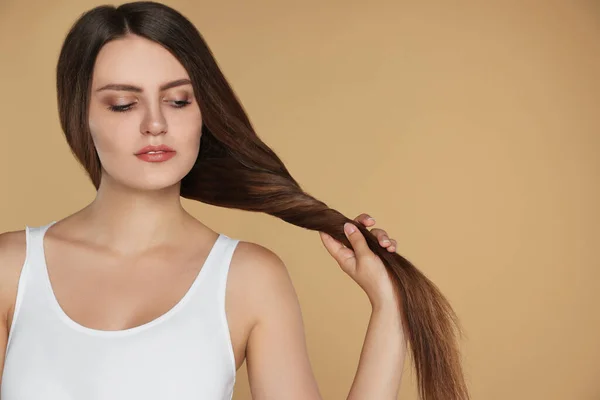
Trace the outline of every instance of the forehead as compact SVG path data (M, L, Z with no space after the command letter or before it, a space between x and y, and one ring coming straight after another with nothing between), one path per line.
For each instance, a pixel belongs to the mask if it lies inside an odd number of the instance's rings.
M110 83L128 83L137 84L148 87L157 86L174 79L189 78L185 69L177 59L167 50L159 44L135 35L129 35L123 38L109 42L102 47L95 62L93 74L93 87Z

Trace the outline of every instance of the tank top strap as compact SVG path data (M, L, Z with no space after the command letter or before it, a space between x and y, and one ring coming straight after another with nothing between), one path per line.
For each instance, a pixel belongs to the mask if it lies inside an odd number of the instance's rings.
M211 296L213 301L215 300L214 296L217 295L219 302L224 302L225 292L225 288L229 271L230 265L234 251L239 241L224 234L220 234L200 273L202 282L202 289L199 296Z
M233 256L235 250L240 241L239 239L232 238L226 235L222 235L223 242L223 249L221 257L221 265L217 279L217 283L220 291L219 296L224 306L225 296L225 291L231 263Z
M43 237L45 233L56 221L53 221L45 225L37 226L28 226L27 224L25 228L26 232L26 239L27 255L34 255L43 253Z
M43 261L43 237L47 229L57 221L52 221L51 223L40 226L25 226L25 239L26 243L25 254L25 258L20 273L14 307L11 327L8 335L7 346L8 350L16 326L23 312L24 303L29 306L38 301L40 296L44 295L43 289L45 288L42 274L40 268Z
M45 225L30 227L32 226L26 226L26 259L24 267L28 270L21 272L30 275L29 279L39 280L43 281L44 274L43 268L45 265L44 238L46 231L57 221L53 221Z

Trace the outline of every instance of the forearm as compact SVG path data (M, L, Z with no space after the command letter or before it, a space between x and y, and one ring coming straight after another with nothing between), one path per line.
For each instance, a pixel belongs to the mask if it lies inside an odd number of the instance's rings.
M369 399L388 400L396 400L398 395L406 351L406 342L403 331L400 313L393 304L384 308L374 308L369 323L355 377L347 399L352 400L365 400Z

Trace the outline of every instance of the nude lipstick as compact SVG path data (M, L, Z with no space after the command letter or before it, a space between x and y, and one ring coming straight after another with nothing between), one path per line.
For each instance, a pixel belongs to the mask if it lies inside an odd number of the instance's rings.
M172 158L176 153L176 151L169 147L165 145L160 145L156 146L148 146L144 147L134 154L135 156L141 160L148 162L161 162L166 161Z

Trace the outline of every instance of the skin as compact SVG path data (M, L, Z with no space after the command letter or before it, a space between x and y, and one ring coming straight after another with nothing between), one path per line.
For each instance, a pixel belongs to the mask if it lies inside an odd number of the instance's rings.
M183 67L168 51L155 43L132 35L105 45L98 55L93 76L89 123L93 140L103 167L101 183L94 200L85 207L59 221L48 229L44 242L49 273L57 300L70 319L89 328L107 330L127 329L153 320L174 306L187 290L219 234L185 211L179 193L181 180L191 168L199 152L202 117L190 83L184 83L161 91L162 84L190 78ZM308 357L299 302L285 265L275 253L258 244L241 241L233 255L227 282L226 309L237 368L246 360L253 399L321 399ZM361 232L347 234L355 251L320 232L322 243L332 257L365 291L372 305L372 312L356 375L347 399L397 399L406 349L396 293L381 260L370 251ZM25 230L0 233L0 372L3 368L7 340L12 320L19 276L25 257ZM149 163L140 160L133 154L148 144L165 144L178 151L174 158L162 163ZM354 220L371 229L383 247L395 252L397 243L382 229L372 228L376 222L363 213ZM139 91L108 89L98 90L110 84L128 84L139 87ZM116 112L107 108L132 104L126 112Z

